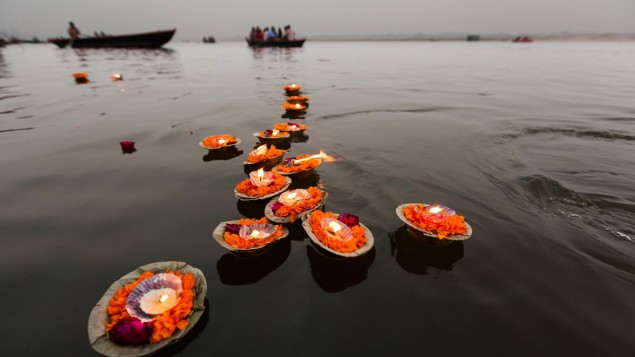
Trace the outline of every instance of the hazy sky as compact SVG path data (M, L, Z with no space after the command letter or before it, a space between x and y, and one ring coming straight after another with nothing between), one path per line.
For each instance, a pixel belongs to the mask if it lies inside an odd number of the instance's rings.
M0 31L7 35L26 37L35 36L42 38L65 35L68 21L74 21L83 33L90 34L95 30L116 34L140 32L177 27L176 39L199 39L204 36L223 38L244 36L253 25L267 26L291 24L300 36L322 35L387 34L491 33L530 34L564 32L635 33L635 0L293 0L289 1L275 0L0 0Z

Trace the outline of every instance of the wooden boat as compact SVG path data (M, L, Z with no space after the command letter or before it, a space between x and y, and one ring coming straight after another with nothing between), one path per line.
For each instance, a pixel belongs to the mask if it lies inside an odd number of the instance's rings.
M534 41L530 38L525 36L526 37L517 37L512 40L512 42L521 43L530 43Z
M48 39L48 42L53 43L62 49L67 46L75 48L129 48L159 48L164 44L170 41L177 29L171 29L145 33L122 35L110 35L94 37L88 37L71 40L68 38L56 38Z
M245 39L250 47L302 47L307 38L292 40L277 39L273 40L256 40L245 38Z

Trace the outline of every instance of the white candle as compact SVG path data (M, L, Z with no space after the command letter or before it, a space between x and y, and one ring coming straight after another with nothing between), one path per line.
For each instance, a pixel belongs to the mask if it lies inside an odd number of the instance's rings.
M141 310L150 315L157 315L169 310L175 306L176 306L179 300L176 291L170 288L164 288L160 289L152 290L142 296L140 300L140 305Z

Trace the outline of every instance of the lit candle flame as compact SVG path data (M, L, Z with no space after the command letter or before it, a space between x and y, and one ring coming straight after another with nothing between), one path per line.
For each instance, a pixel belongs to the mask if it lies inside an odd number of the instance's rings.
M115 73L111 75L111 79L115 81L122 80L122 75L118 73Z
M297 193L295 192L291 193L290 192L287 196L288 199L294 199L297 195Z
M336 234L339 230L340 232L341 228L340 225L336 222L335 221L331 221L329 224L329 228L330 228L333 234Z
M168 294L165 294L161 295L160 299L159 299L161 303L163 303L167 301L169 297L169 295Z
M443 210L442 208L438 206L433 206L435 207L431 207L429 210L430 213L435 214L441 213Z
M301 109L302 107L302 105L298 103L296 103L295 106L296 109Z
M251 234L249 235L253 238L255 238L261 233L257 230L253 230Z
M257 172L257 174L258 180L262 180L264 176L264 171L261 167Z
M299 163L313 159L319 159L328 162L333 162L337 160L333 157L327 154L323 151L321 149L320 154L313 155L306 158L300 159L296 159L292 162L295 164L299 164Z
M218 142L219 145L225 144L226 142L226 140L224 139L219 139Z
M278 136L279 132L279 130L275 129L272 131L272 136Z

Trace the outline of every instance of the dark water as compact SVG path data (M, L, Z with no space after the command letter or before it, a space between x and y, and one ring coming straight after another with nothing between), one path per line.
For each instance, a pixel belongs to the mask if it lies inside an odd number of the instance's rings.
M165 353L191 356L350 355L627 355L635 349L635 222L635 83L635 43L312 43L301 49L252 51L242 43L196 44L171 43L166 50L60 50L51 45L10 46L0 50L0 263L2 320L0 327L3 355L93 355L85 330L89 312L111 283L137 267L154 261L181 260L201 269L207 277L209 306L204 319L188 340ZM263 205L237 203L232 187L245 177L242 163L257 141L250 135L281 121L282 84L300 82L312 101L306 117L308 140L291 144L290 155L326 151L342 160L323 165L302 184L319 183L329 193L328 210L357 213L375 235L375 248L361 259L335 260L315 248L299 225L291 226L291 236L254 260L232 256L210 236L218 222L261 214ZM465 216L475 230L470 240L437 247L413 239L395 214L397 204L415 202L441 202ZM235 157L218 160L196 145L203 137L217 133L231 133L244 139ZM124 155L118 146L121 140L136 140L137 152ZM76 86L70 74L88 71L93 82ZM112 84L109 75L120 72L126 80Z

